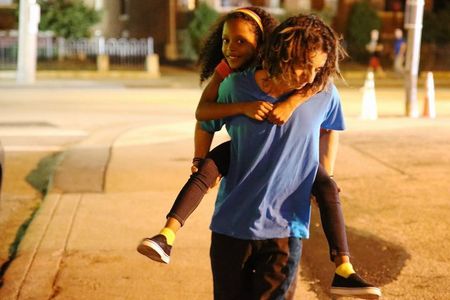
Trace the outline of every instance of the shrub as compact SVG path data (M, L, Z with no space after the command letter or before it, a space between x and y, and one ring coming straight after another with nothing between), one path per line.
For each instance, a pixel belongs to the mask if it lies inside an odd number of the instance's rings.
M100 12L88 7L80 0L74 0L70 1L66 0L39 0L38 2L41 7L41 18L39 28L42 31L53 31L57 37L72 38L81 38L90 36L90 28L100 21Z
M371 30L375 29L379 30L381 27L381 20L375 9L371 7L368 1L364 0L353 4L350 13L347 27L346 40L348 47L348 51L351 57L358 61L366 63L368 59L369 55L368 51L366 50L366 46L370 41L370 34Z
M215 22L219 16L219 13L205 3L201 3L197 9L195 10L193 18L191 22L189 23L188 30L192 43L194 49L198 56L201 47L202 39L205 38L210 28Z

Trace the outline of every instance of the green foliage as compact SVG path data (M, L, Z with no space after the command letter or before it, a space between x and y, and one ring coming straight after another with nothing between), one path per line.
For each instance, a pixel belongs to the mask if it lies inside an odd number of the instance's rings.
M370 41L370 34L371 30L375 29L379 30L381 27L381 20L376 11L373 7L371 7L368 1L365 0L360 2L354 3L351 9L348 22L347 29L346 39L348 46L348 51L351 57L360 62L367 62L369 54L366 50L366 46Z
M193 47L197 54L199 53L201 46L202 41L206 36L210 28L215 22L219 16L219 13L205 3L201 3L198 8L194 12L193 20L189 23L188 30L192 43Z
M450 42L450 27L449 23L450 17L450 4L447 4L444 8L435 12L425 12L424 14L423 25L422 40L424 43L428 43L445 44Z
M80 0L39 0L38 2L41 7L41 18L39 28L42 31L53 31L57 37L72 38L78 38L89 37L91 27L100 21L100 12L88 7Z
M45 157L38 163L37 167L30 172L26 177L26 181L34 188L38 191L44 196L45 196L50 186L53 174L62 157L60 153L56 153Z

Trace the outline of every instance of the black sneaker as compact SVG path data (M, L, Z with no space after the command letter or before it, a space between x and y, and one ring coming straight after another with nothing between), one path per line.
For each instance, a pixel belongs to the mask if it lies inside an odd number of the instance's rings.
M379 299L381 296L381 290L373 285L367 282L355 273L352 273L347 279L337 274L335 274L330 291L331 294L335 296L340 296L353 297L365 299Z
M146 238L141 241L137 248L137 251L142 254L155 261L164 263L168 264L170 262L170 258L171 246L167 244L166 236L159 234L151 238Z

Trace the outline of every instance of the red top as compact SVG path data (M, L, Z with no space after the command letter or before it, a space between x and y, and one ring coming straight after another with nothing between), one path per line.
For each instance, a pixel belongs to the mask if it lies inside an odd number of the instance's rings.
M216 72L221 78L223 81L231 72L232 74L232 70L224 58L216 67L215 70Z

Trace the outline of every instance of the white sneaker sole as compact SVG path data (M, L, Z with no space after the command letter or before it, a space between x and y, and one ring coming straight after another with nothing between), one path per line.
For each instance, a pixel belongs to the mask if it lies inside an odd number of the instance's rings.
M137 246L137 251L142 254L155 261L160 262L167 264L169 264L170 260L170 258L158 244L150 240L144 240Z
M375 287L357 288L335 288L331 287L330 292L333 296L341 296L354 297L364 299L379 299L381 296L381 291L380 289Z

